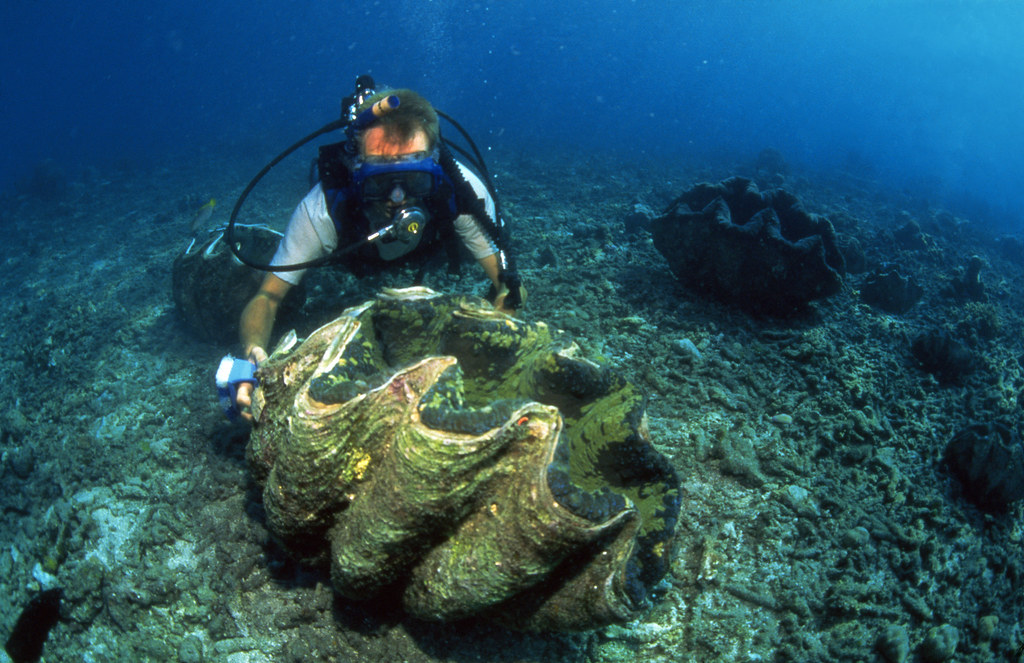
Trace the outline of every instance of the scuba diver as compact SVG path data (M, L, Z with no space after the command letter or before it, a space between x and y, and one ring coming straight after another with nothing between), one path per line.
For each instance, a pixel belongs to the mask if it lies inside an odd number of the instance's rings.
M459 240L480 265L492 284L489 298L496 309L510 314L524 302L525 291L506 248L501 216L489 183L452 156L448 142L441 139L438 112L420 95L408 89L375 91L372 79L364 75L357 80L355 96L347 98L348 118L345 141L320 147L317 168L320 180L297 206L269 266L255 265L236 253L247 265L269 270L258 291L245 306L240 319L240 337L245 359L224 358L215 376L221 400L228 418L252 417L242 410L251 405L256 366L267 357L267 348L281 301L292 287L298 284L307 267L339 262L358 274L432 254L446 244L452 258L453 242Z

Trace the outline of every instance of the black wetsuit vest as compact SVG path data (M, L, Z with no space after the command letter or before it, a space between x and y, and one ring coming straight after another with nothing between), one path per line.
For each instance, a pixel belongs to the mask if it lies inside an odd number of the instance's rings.
M384 260L373 243L367 243L357 250L337 255L338 261L358 276L373 273L392 265L411 262L423 265L438 253L442 245L446 248L449 260L449 271L457 271L459 264L459 250L453 221L461 214L471 214L499 249L503 244L500 231L486 212L484 203L462 174L458 165L447 149L442 148L439 162L448 179L430 199L422 202L430 217L417 247L409 253L394 260ZM356 196L352 193L352 180L349 165L351 158L344 141L320 147L317 165L328 211L337 231L339 250L357 244L373 232Z

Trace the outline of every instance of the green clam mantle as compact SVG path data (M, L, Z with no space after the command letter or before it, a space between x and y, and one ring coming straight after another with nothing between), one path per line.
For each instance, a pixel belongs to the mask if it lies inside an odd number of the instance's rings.
M679 506L678 479L669 462L649 444L642 394L621 376L578 356L578 348L563 332L506 317L478 298L441 295L423 288L386 291L372 301L353 308L294 347L281 349L260 367L255 424L246 455L263 492L269 528L297 554L308 559L330 559L333 587L344 596L362 600L396 587L408 613L431 621L483 616L514 628L533 630L581 630L637 618L651 603L652 590L668 569Z

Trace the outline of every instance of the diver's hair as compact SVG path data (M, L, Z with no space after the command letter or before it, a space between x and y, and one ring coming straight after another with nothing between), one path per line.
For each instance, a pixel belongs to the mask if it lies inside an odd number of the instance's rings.
M367 98L359 107L357 112L361 112L385 97L396 95L400 101L398 108L383 114L366 128L381 126L387 139L396 142L406 142L412 139L418 130L423 130L426 134L429 150L433 150L439 141L440 131L438 116L431 104L422 96L409 89L379 91ZM362 148L365 130L359 133L358 139L360 148Z

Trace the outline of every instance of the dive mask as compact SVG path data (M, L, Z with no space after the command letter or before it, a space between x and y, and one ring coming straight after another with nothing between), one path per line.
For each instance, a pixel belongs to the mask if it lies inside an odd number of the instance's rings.
M363 156L357 162L351 172L352 182L362 202L382 202L387 201L398 204L409 198L425 200L437 192L446 177L436 158L436 151L432 153L419 152L405 156L389 157Z

